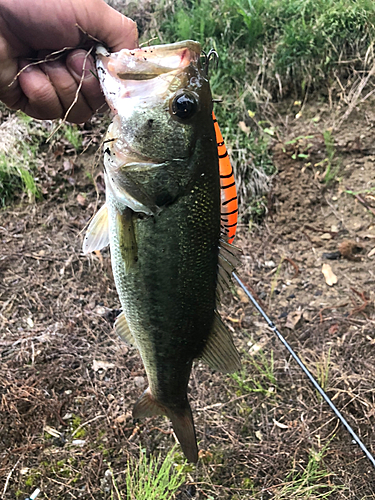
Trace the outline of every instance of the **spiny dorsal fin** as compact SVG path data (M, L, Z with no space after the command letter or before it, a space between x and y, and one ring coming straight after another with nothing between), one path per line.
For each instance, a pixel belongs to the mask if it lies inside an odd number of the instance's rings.
M92 252L96 250L100 250L105 247L109 244L108 212L107 206L105 203L101 208L96 214L89 225L83 243L83 247L82 249L84 254Z
M128 325L127 321L125 317L124 312L122 312L117 318L114 325L115 330L119 337L126 343L131 345L136 346L136 343Z
M214 320L211 332L202 353L200 357L204 361L213 369L218 370L224 373L230 373L238 370L241 365L239 353L234 345L232 337L230 333L217 312L215 312Z

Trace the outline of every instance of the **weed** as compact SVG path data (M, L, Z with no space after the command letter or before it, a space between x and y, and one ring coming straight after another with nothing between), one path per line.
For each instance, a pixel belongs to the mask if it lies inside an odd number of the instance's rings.
M336 177L339 167L338 165L334 168L333 163L336 151L334 145L334 141L332 135L332 133L329 129L323 132L324 141L327 155L326 159L327 165L326 170L324 174L324 183L328 184Z
M292 471L287 477L285 482L279 491L277 491L274 497L276 500L319 499L327 498L338 491L343 486L333 485L329 478L333 475L324 468L324 456L329 445L329 443L319 451L312 449L311 448L307 465L301 472Z
M331 354L331 348L329 348L328 355L323 357L322 361L317 363L317 380L321 388L325 391L326 391L328 383ZM320 397L321 399L321 397L318 393L318 397Z
M257 392L269 396L273 394L276 383L276 379L274 375L274 368L273 351L271 351L270 359L268 359L264 352L260 348L255 355L246 354L243 358L243 365L241 371L231 374L230 376L238 385L237 395L241 395L245 393L250 393Z
M79 152L82 148L82 136L79 129L77 125L75 125L64 123L59 130L60 133L67 139L77 152Z
M26 123L15 116L11 116L7 121L3 122L0 128L0 206L4 206L11 201L15 192L22 191L26 193L31 203L40 196L34 176L37 164L36 146L33 142L29 133Z
M160 456L156 458L151 455L148 459L144 450L140 450L140 456L138 460L130 459L128 463L126 474L126 496L122 496L116 479L110 465L111 476L114 490L118 500L131 500L135 499L140 500L170 500L177 491L180 486L185 482L185 474L183 466L175 467L174 460L175 447L167 455L163 461ZM112 493L111 498L115 498Z

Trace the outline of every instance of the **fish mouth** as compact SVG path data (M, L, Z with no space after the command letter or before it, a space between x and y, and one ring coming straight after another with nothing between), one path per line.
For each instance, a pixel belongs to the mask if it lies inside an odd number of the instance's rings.
M101 46L97 46L97 56L107 71L114 77L124 80L144 81L152 79L166 73L180 69L183 69L199 59L201 52L201 47L199 43L191 40L170 44L144 47L131 50L129 49L123 49L118 52L110 54Z
M147 99L149 104L158 98L165 96L171 88L180 86L183 75L190 65L198 65L201 53L201 47L199 43L191 40L171 44L150 46L134 49L123 49L115 53L108 53L106 49L100 45L96 47L97 70L100 81L106 100L114 114L118 113L125 117L131 115L131 109L142 104Z

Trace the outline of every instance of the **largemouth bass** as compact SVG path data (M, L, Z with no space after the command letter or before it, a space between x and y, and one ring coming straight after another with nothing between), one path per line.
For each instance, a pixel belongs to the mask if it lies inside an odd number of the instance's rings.
M230 334L220 318L216 308L219 294L228 282L236 259L235 249L221 238L221 196L218 153L212 110L212 98L205 68L201 63L201 47L194 40L180 43L126 50L110 54L102 46L97 49L97 70L105 98L113 113L113 119L104 142L106 202L90 224L83 246L85 253L110 245L113 274L123 311L116 320L115 327L120 337L138 347L147 374L149 386L134 406L133 418L164 414L170 418L176 435L188 460L195 462L199 459L192 414L187 396L187 388L194 358L202 358L214 368L226 372L238 370L240 362Z

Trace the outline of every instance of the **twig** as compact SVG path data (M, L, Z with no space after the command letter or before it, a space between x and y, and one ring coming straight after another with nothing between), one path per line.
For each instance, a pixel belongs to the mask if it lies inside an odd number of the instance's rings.
M65 51L74 49L77 47L64 47L64 48L57 51L51 53L47 55L44 59L32 62L28 64L20 70L18 72L8 86L10 87L17 79L20 75L22 73L28 68L32 66L39 65L43 63L48 62L55 61L59 59Z
M93 49L93 47L91 47L86 53L84 59L80 81L78 86L77 89L74 100L68 108L62 120L58 126L52 131L48 138L46 142L49 142L52 137L61 127L65 122L66 121L69 114L72 109L77 102L79 97L79 93L82 87L83 81L85 76L85 72L86 64L88 57L91 53Z
M368 210L374 215L375 215L375 209L370 206L369 205L363 197L358 194L357 194L350 189L346 187L345 186L346 191L353 196Z
M284 256L284 260L288 261L294 268L295 270L295 274L293 275L293 279L297 277L299 273L299 269L297 265L291 258Z
M3 491L2 496L1 498L3 499L5 498L5 494L11 477L13 473L21 459L21 456L17 461L16 463L8 474L6 479Z
M374 74L375 72L375 63L368 73L365 78L363 78L357 88L349 105L348 104L348 108L339 122L338 126L339 128L342 124L349 116L352 112L358 101L360 95L370 79Z
M81 429L87 425L100 418L104 418L106 416L101 414L83 423L77 427L74 432L73 432L71 437L75 437L73 436Z

